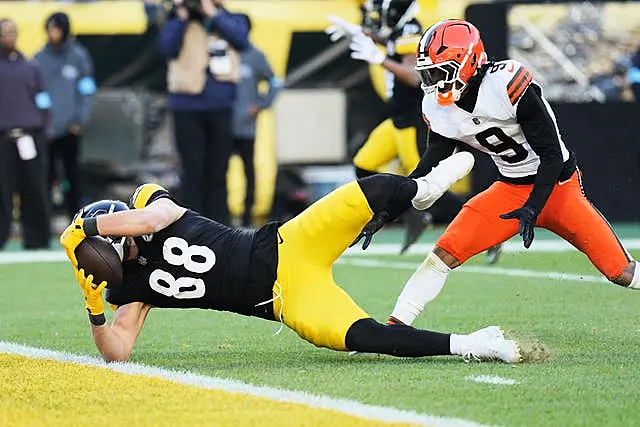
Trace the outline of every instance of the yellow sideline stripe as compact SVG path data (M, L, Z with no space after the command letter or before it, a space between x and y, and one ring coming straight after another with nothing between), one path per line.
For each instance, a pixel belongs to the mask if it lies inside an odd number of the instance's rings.
M154 426L180 426L195 425L238 426L272 425L280 427L306 425L376 426L407 425L386 423L344 414L334 410L315 408L299 404L281 402L219 390L204 389L144 375L130 375L102 368L44 359L33 359L18 355L0 353L0 426L48 425L53 427L76 425L96 427L117 425Z

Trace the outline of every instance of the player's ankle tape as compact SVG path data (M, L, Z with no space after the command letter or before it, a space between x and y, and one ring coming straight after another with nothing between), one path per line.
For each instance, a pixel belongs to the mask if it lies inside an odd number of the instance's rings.
M83 221L82 225L83 231L84 231L86 236L95 236L99 234L98 232L97 225L97 218L93 217L94 218L88 218Z
M106 323L106 319L104 313L97 315L95 315L89 314L89 319L92 325L96 326L100 326Z

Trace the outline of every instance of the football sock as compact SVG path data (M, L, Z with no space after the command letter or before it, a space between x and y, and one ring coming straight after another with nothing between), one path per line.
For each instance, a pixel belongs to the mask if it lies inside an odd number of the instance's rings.
M635 261L634 266L634 271L631 283L630 283L629 287L635 289L640 289L640 269L638 261Z
M451 355L450 335L442 333L418 329L404 325L383 325L370 318L356 321L349 329L346 335L345 342L347 348L352 351L367 353L385 354L400 357L417 357L447 355Z
M465 340L468 339L466 335L451 334L450 339L450 351L452 355L462 355L462 352Z
M390 218L395 218L410 207L412 198L415 196L417 185L415 180L402 176L387 174L377 174L364 178L358 179L358 183L371 209L375 214L384 211L390 214Z
M414 273L407 282L397 301L391 316L406 325L411 325L423 310L426 304L436 298L442 289L448 275L451 270L439 257L432 252L430 252L426 259Z

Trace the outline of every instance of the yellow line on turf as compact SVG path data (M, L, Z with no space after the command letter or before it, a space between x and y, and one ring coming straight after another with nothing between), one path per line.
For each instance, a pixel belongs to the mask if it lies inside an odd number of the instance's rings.
M53 427L60 426L155 426L290 426L385 426L410 424L394 424L343 414L335 410L315 408L301 404L289 403L224 391L206 389L177 383L163 379L141 375L130 375L97 367L43 359L33 359L18 355L0 354L0 426L44 425Z

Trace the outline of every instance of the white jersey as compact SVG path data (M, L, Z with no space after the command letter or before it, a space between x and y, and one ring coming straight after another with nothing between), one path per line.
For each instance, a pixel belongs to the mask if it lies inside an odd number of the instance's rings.
M495 63L486 73L480 84L476 104L472 114L454 105L440 106L432 96L425 96L422 103L422 110L425 119L433 131L445 137L463 142L491 156L501 175L510 178L519 178L536 174L541 160L530 146L516 118L516 111L519 100L526 89L533 82L531 73L520 62L513 60L508 60ZM568 160L569 154L558 130L555 117L547 101L542 97L549 114L554 122L561 148L563 161Z

